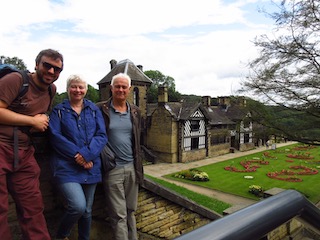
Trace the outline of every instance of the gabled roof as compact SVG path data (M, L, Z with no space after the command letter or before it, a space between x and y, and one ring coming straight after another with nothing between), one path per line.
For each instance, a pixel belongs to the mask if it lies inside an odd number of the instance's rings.
M201 104L199 103L191 103L183 102L181 107L181 111L179 113L179 118L185 120L189 119L200 107Z
M203 112L208 120L210 125L214 125L231 124L235 124L235 122L234 122L228 118L225 111L220 108L209 106L211 107L205 106L201 106Z
M120 73L125 73L129 75L133 83L134 82L142 82L151 85L152 81L149 77L144 74L137 66L133 64L133 62L128 59L125 59L116 64L107 75L100 80L97 84L99 85L105 83L111 83L112 77L117 74Z
M245 107L237 106L228 106L228 107L224 109L228 118L234 121L241 120L243 120L249 113L249 112Z
M164 104L164 106L170 113L173 118L178 121L181 120L185 120L190 119L193 114L199 109L204 115L210 125L233 125L237 123L235 122L228 118L228 117L225 110L220 108L214 107L209 107L205 106L200 103L180 102L168 102ZM151 116L152 114L158 106L157 102L151 104L147 104L147 116Z
M177 102L168 102L164 104L164 108L166 108L174 119L179 120L186 120L190 118L200 107L200 103L195 103ZM158 106L157 102L152 104L147 104L147 115L150 116L151 116L154 111Z

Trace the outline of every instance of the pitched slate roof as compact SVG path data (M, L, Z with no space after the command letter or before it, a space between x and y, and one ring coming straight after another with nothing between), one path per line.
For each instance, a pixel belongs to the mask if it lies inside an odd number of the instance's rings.
M120 73L124 73L128 74L133 82L142 82L148 85L151 85L152 81L149 77L144 74L143 71L138 68L133 62L128 59L126 59L117 63L106 76L101 79L97 84L99 85L105 83L111 83L112 77L117 74Z
M178 121L181 120L185 120L189 119L194 112L198 109L203 113L205 117L208 121L210 125L226 125L224 124L232 125L236 124L235 122L228 118L228 117L225 110L220 108L214 107L210 107L204 106L200 103L180 102L167 102L164 106L170 113L173 118ZM147 104L147 111L148 116L151 116L155 109L156 109L158 105L157 103L153 103L151 104Z
M205 115L208 120L210 125L214 125L231 124L235 124L235 122L228 118L225 111L223 109L215 107L209 106L211 107L205 106L201 106L202 111Z
M199 103L193 103L183 102L181 107L181 111L179 113L179 119L181 119L186 120L190 118L193 113L199 109L201 104Z
M237 106L228 106L225 110L227 117L232 120L235 121L243 120L249 113L249 112L245 107Z
M194 112L200 107L200 103L196 103L178 102L166 102L164 106L170 113L172 117L176 120L185 120L189 119ZM157 108L158 104L156 103L152 103L154 104L148 104L147 108L148 116L151 116L154 111Z

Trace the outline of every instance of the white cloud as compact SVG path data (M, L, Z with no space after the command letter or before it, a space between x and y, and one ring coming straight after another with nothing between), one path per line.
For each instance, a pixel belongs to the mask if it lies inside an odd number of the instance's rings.
M253 4L261 7L271 1L231 1L227 4L222 1L214 0L191 1L187 0L161 0L156 1L144 0L133 1L129 0L105 1L95 0L71 0L61 1L35 0L31 2L22 0L13 0L2 3L3 9L14 9L16 10L2 12L2 21L0 29L0 55L11 57L17 56L25 62L31 71L34 67L34 60L39 51L46 48L58 49L65 57L65 68L56 84L59 92L65 91L65 81L69 75L77 73L83 75L93 87L110 71L109 61L113 59L118 60L129 59L136 64L143 65L144 70L157 70L174 78L176 83L176 90L183 94L209 95L213 97L234 94L247 70L245 65L249 59L253 59L257 53L251 42L255 36L265 33L272 27L265 22L248 20L251 12L245 9Z

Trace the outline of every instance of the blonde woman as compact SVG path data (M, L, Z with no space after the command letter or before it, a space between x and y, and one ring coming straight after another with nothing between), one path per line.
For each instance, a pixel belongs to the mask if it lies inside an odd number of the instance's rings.
M51 158L51 163L54 181L67 203L67 208L61 221L56 237L59 239L68 239L72 228L77 223L78 225L78 239L85 240L89 240L92 217L91 214L95 191L97 183L101 181L101 164L100 153L107 141L106 131L104 121L101 112L94 103L84 98L87 92L87 84L79 75L71 75L67 81L67 88L68 98L54 108L50 118L49 126L50 132L50 138L53 151Z

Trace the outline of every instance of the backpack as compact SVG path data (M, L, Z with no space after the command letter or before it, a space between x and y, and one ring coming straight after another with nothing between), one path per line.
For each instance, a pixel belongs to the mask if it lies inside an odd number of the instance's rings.
M30 72L26 70L20 70L18 69L14 66L10 64L0 64L0 80L6 75L13 72L17 72L21 74L22 76L23 82L20 89L18 94L14 101L19 98L20 98L26 94L28 90L30 78L28 74ZM26 132L27 131L28 132L29 127L14 127L14 159L14 167L16 168L18 165L19 160L18 157L18 136L17 132L18 128L22 131ZM36 151L37 152L41 152L42 146L43 144L39 146L38 145L44 142L47 142L42 138L47 134L39 133L34 136L30 136L33 145ZM50 97L50 102L48 108L49 112L50 108L53 98L52 85L49 85L48 89Z

